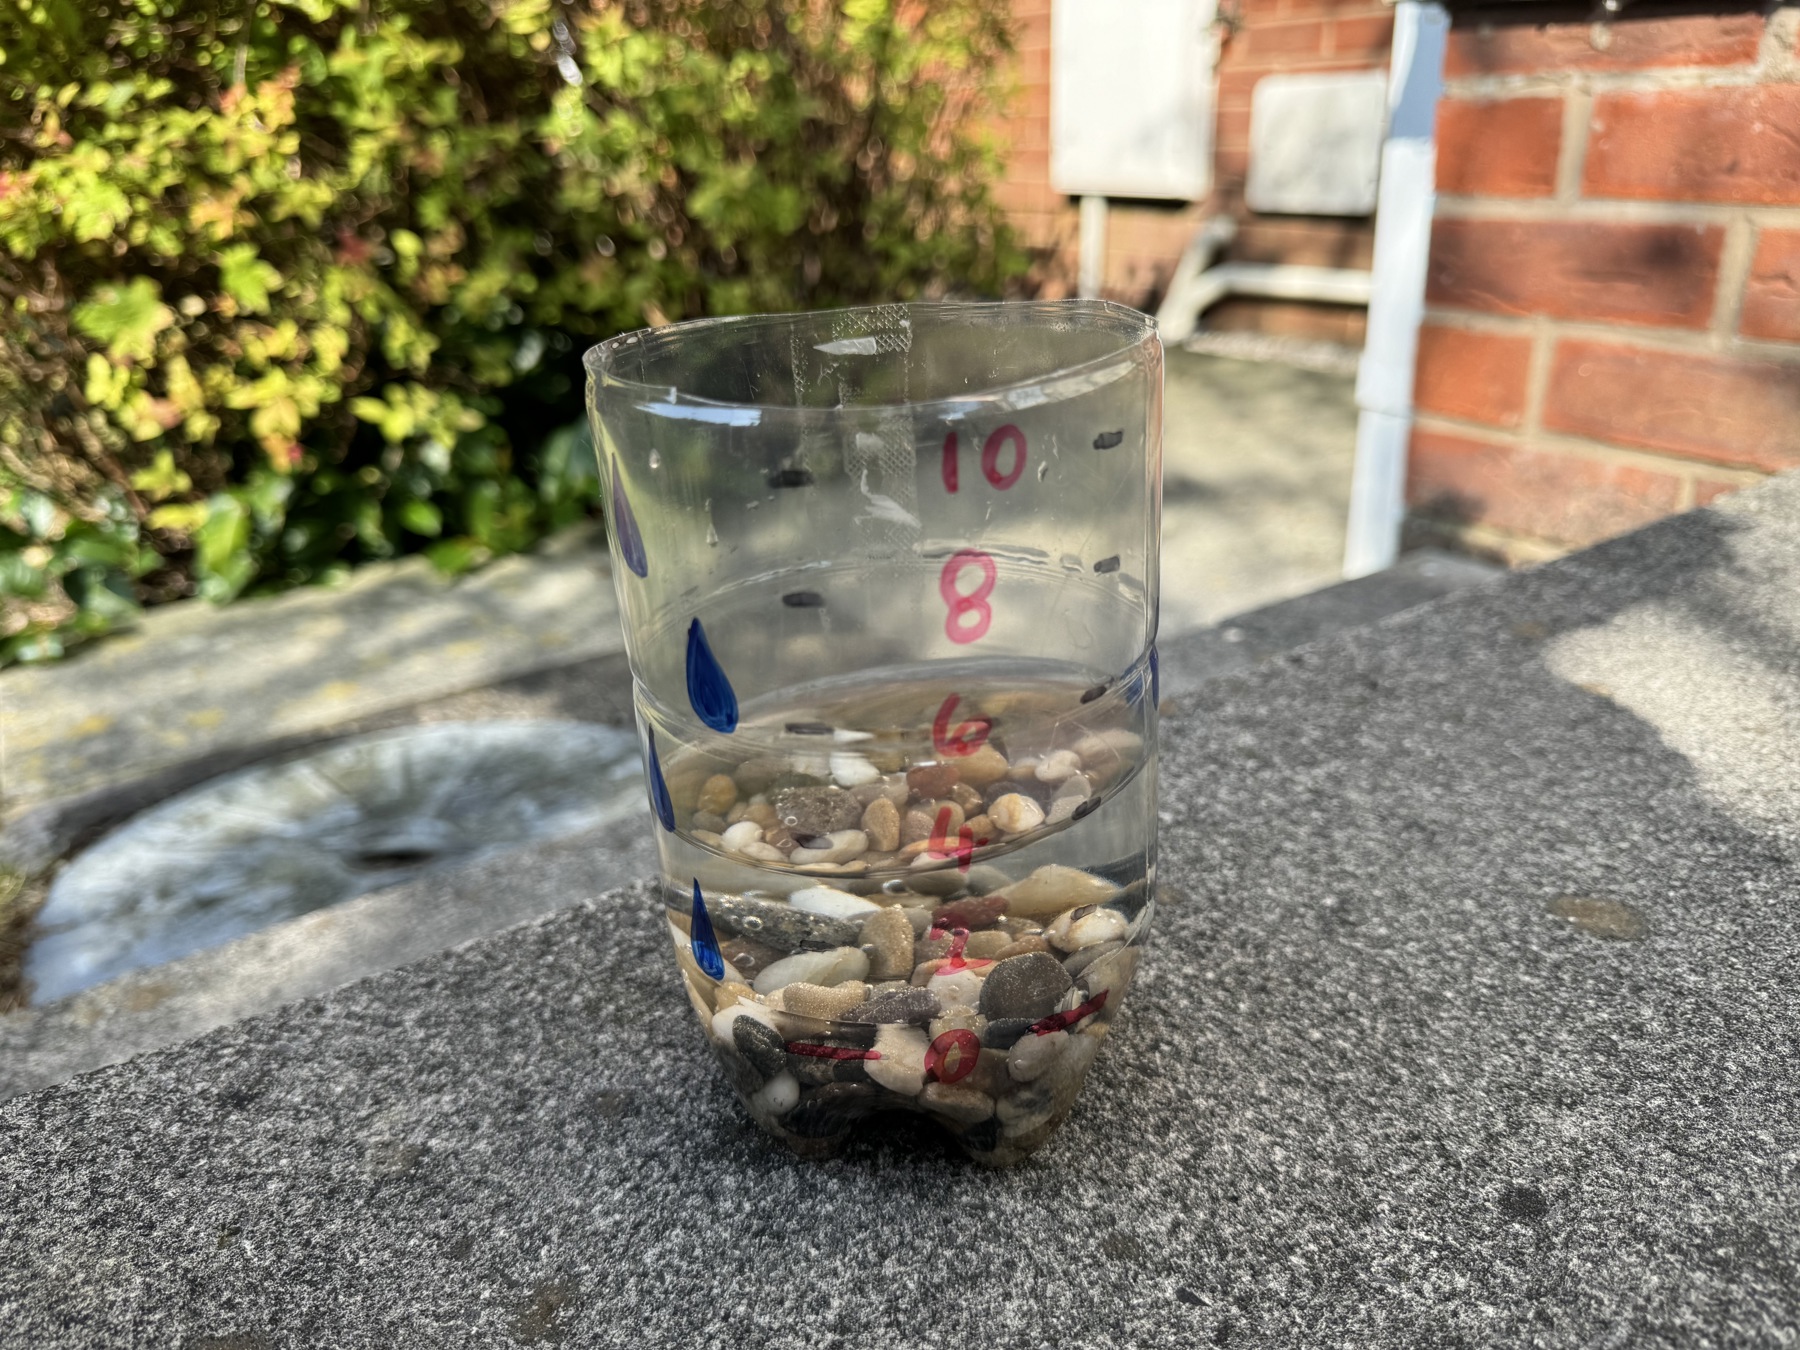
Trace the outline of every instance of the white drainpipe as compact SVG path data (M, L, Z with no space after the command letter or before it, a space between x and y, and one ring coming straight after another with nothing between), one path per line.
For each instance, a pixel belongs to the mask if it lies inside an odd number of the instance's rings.
M1374 248L1373 280L1366 339L1356 386L1359 420L1344 565L1344 576L1354 578L1385 569L1397 561L1404 510L1405 473L1412 418L1413 381L1435 199L1435 110L1441 90L1448 18L1443 6L1418 0L1398 0L1388 96L1388 130L1382 153Z

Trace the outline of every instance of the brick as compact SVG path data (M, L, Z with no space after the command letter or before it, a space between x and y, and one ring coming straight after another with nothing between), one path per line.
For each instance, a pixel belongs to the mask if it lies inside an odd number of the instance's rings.
M1243 42L1243 49L1252 59L1265 60L1275 57L1293 57L1320 56L1325 54L1326 25L1320 20L1303 20L1295 22L1247 24L1234 41Z
M1532 341L1526 336L1488 333L1429 323L1421 328L1415 383L1415 404L1421 411L1478 422L1501 428L1515 428L1523 421Z
M1603 94L1596 98L1583 177L1584 196L1771 205L1800 205L1800 84Z
M1800 342L1800 230L1764 229L1760 235L1745 289L1739 331L1746 337Z
M1500 441L1488 441L1423 427L1414 430L1408 461L1407 501L1416 512L1440 521L1480 525L1573 546L1587 545L1648 523L1680 509L1682 481L1677 475L1581 454Z
M1694 487L1694 505L1705 506L1722 497L1749 485L1744 482L1701 479L1696 481Z
M1800 366L1661 351L1586 341L1562 341L1554 356L1543 416L1545 427L1625 445L1668 452L1723 465L1769 472L1800 466Z
M1393 33L1393 19L1390 13L1335 19L1332 25L1331 53L1337 57L1362 56L1374 61L1385 60L1391 48Z
M1361 347L1366 333L1366 310L1360 307L1256 299L1247 297L1229 297L1205 312L1204 326L1207 330L1253 332Z
M1550 196L1554 193L1562 132L1563 100L1533 97L1490 101L1446 99L1438 107L1437 190L1443 193L1521 198Z
M1430 303L1510 315L1529 315L1693 328L1705 327L1711 313L1723 231L1715 226L1439 219L1434 224L1426 294Z
M1625 71L1687 66L1716 67L1751 64L1756 60L1764 23L1762 16L1753 12L1667 16L1624 16L1606 25L1610 40L1604 50L1596 50L1590 38L1592 27L1588 20L1550 24L1532 23L1512 11L1458 15L1448 39L1445 64L1446 78L1495 74L1551 73L1561 71Z

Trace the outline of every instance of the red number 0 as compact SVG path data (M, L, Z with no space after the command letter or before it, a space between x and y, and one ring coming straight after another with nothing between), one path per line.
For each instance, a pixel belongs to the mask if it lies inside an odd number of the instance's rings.
M981 460L983 474L994 488L1004 491L1017 482L1024 470L1027 454L1026 436L1016 425L1005 424L990 434L983 445ZM945 490L954 496L959 490L959 446L957 434L953 429L947 435L942 448L941 473ZM999 468L1000 451L1009 443L1013 446L1014 459L1010 470L1002 474Z
M950 720L960 700L959 695L950 694L943 703L933 721L933 744L938 754L949 757L959 757L971 755L987 741L991 727L991 720L980 716L959 724L953 734L950 728Z
M940 574L940 593L949 610L945 624L946 634L953 643L966 644L977 641L988 632L992 619L992 610L988 601L997 581L997 568L990 555L975 549L960 549L948 559ZM982 573L982 581L967 595L960 594L956 584L960 572L972 564ZM973 623L963 622L968 615L974 615Z

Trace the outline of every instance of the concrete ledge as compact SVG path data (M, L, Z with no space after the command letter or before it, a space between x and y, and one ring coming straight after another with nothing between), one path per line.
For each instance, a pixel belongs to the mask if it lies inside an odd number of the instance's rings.
M1800 931L1791 902L1800 885L1800 735L1800 481L1781 480L1646 531L1205 685L1168 729L1162 769L1166 904L1146 978L1058 1142L1018 1172L978 1173L910 1134L870 1140L832 1164L798 1163L766 1144L731 1105L680 994L646 893L635 888L0 1108L0 1320L29 1346L612 1345L1192 1347L1198 1345L1776 1346L1791 1338L1800 1257L1791 1160L1800 1152Z

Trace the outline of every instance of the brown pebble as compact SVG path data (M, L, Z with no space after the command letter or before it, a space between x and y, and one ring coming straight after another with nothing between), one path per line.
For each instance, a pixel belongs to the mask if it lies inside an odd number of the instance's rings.
M943 963L943 958L939 957L921 962L914 970L909 980L910 984L916 987L924 987Z
M1004 960L1014 956L1035 952L1045 952L1050 950L1049 945L1045 938L1039 934L1031 934L1013 940L1010 944L994 954L995 960Z
M997 836L997 827L990 816L986 814L981 814L965 820L964 825L969 829L972 841L978 844L992 842Z
M901 840L901 818L897 807L885 797L878 797L865 808L861 818L861 827L868 836L871 848L878 852L892 852L899 847Z
M707 831L716 835L721 834L728 826L723 817L711 812L696 810L692 815L690 821L691 828L698 831Z
M999 958L997 954L1013 944L1009 935L997 929L991 929L970 934L964 953L965 958L972 960L986 960Z
M906 779L909 789L921 798L931 800L946 797L960 781L959 769L951 764L928 764L914 767L907 772Z
M767 830L779 823L779 818L772 805L765 801L749 803L746 807L744 818L750 820Z
M985 745L959 762L958 770L961 780L977 788L981 788L1006 776L1009 771L1009 766L1004 755L990 745Z
M847 981L830 987L797 982L786 985L780 990L781 1010L792 1015L828 1021L841 1019L848 1011L868 1000L868 987L863 981Z
M875 981L907 978L913 969L915 941L912 925L905 914L896 908L885 908L863 919L859 942L870 955L870 978Z
M746 803L739 801L733 805L725 817L728 825L734 825L740 822L745 818L748 808Z
M706 779L700 788L697 803L697 808L722 817L738 799L738 786L731 776L722 773L713 775Z
M908 810L902 820L901 833L901 844L910 844L941 837L954 841L965 819L964 810L953 802L937 800L918 805ZM939 819L946 810L949 813L940 830Z
M983 794L967 784L957 783L945 794L941 794L962 808L966 816L971 813L978 813L983 807Z
M944 904L934 911L932 918L934 926L946 928L986 929L993 926L1007 908L1004 896L991 895L980 897L971 897Z

